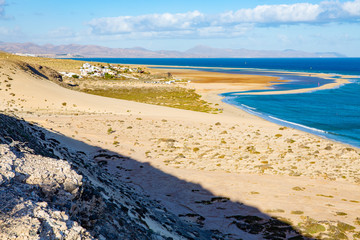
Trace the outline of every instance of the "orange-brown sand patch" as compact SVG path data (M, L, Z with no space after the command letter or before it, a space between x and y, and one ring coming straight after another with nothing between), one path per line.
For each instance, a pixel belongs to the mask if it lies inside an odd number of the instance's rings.
M264 76L256 75L234 74L228 73L212 72L202 71L187 69L152 69L151 72L161 73L165 73L170 72L175 78L179 78L183 79L190 80L195 83L219 83L242 84L262 84L268 86L270 86L272 82L286 82L276 77Z

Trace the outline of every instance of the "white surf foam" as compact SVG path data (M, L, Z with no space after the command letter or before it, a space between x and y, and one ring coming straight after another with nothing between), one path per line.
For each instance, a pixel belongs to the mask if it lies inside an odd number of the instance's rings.
M272 116L268 116L268 117L277 121L283 122L288 124L300 127L306 129L317 132L323 133L327 133L327 132L322 130L310 127L300 124L292 122L277 118Z

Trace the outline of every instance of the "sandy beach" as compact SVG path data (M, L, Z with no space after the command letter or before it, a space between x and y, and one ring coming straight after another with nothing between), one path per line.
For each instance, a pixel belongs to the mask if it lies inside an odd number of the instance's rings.
M189 84L189 87L194 88L199 92L204 93L208 93L210 92L218 94L226 92L237 91L260 90L269 89L272 85L287 82L287 80L282 80L277 77L257 75L237 74L230 74L218 72L213 72L205 71L209 68L203 67L196 67L197 71L188 67L182 70L180 66L171 66L173 68L165 68L170 66L161 66L162 68L156 68L156 66L145 66L148 67L152 67L151 71L154 72L165 73L170 72L177 78L190 80L193 84ZM334 88L349 82L348 78L351 78L352 76L343 75L332 83L325 84L319 87L300 89L285 91L258 92L246 93L239 93L239 95L244 94L254 95L273 94L290 94L301 93ZM334 80L332 74L316 73L312 73L311 76L325 79ZM291 74L299 76L309 76L309 73L299 72L292 72ZM228 70L233 70L233 68L218 68L223 71ZM278 71L277 73L286 73L284 72ZM270 75L273 71L268 71ZM203 69L203 71L199 71L198 69ZM181 69L176 69L178 67Z
M28 121L72 139L85 143L87 147L75 146L68 142L61 142L69 148L78 148L99 163L103 169L160 202L170 211L187 220L200 225L205 229L215 229L229 235L229 239L259 239L258 235L247 232L236 224L236 216L257 216L267 220L271 217L276 217L286 222L306 235L314 237L336 239L342 234L351 239L360 232L360 150L352 147L303 132L271 123L222 102L218 94L224 92L268 88L273 81L280 82L275 77L203 72L191 70L170 69L174 77L192 81L185 86L194 89L207 101L224 111L218 114L203 113L91 95L67 89L40 77L31 75L1 60L0 65L0 109L5 112L12 112ZM346 83L346 79L339 79L336 83L322 86L323 89ZM126 156L128 160L111 158L112 153ZM99 156L99 149L104 150L108 155ZM193 183L201 188L193 189ZM165 69L156 71L165 72L170 70Z

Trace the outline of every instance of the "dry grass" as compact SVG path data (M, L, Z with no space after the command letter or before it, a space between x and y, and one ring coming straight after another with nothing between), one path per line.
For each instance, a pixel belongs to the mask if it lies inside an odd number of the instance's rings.
M217 113L218 110L210 106L206 101L202 100L200 95L195 92L195 90L183 88L183 87L152 86L150 87L128 87L106 88L97 88L95 89L91 88L81 89L81 91L91 94L108 97L127 100L139 102L170 107L189 110L212 113Z

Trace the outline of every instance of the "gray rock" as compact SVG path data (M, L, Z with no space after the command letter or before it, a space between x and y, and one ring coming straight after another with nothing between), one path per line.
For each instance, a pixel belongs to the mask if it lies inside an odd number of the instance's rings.
M50 199L54 196L59 195L59 202L64 203L73 200L75 196L62 189L60 184L66 181L79 188L81 185L81 176L71 169L69 165L66 161L57 160L27 153L24 153L22 158L18 158L9 145L0 144L0 175L3 180L0 185L0 239L40 239L93 239L90 233L76 222L71 220L69 214L65 211L57 210L54 206L59 205L59 203ZM46 202L44 200L50 201L50 205Z

